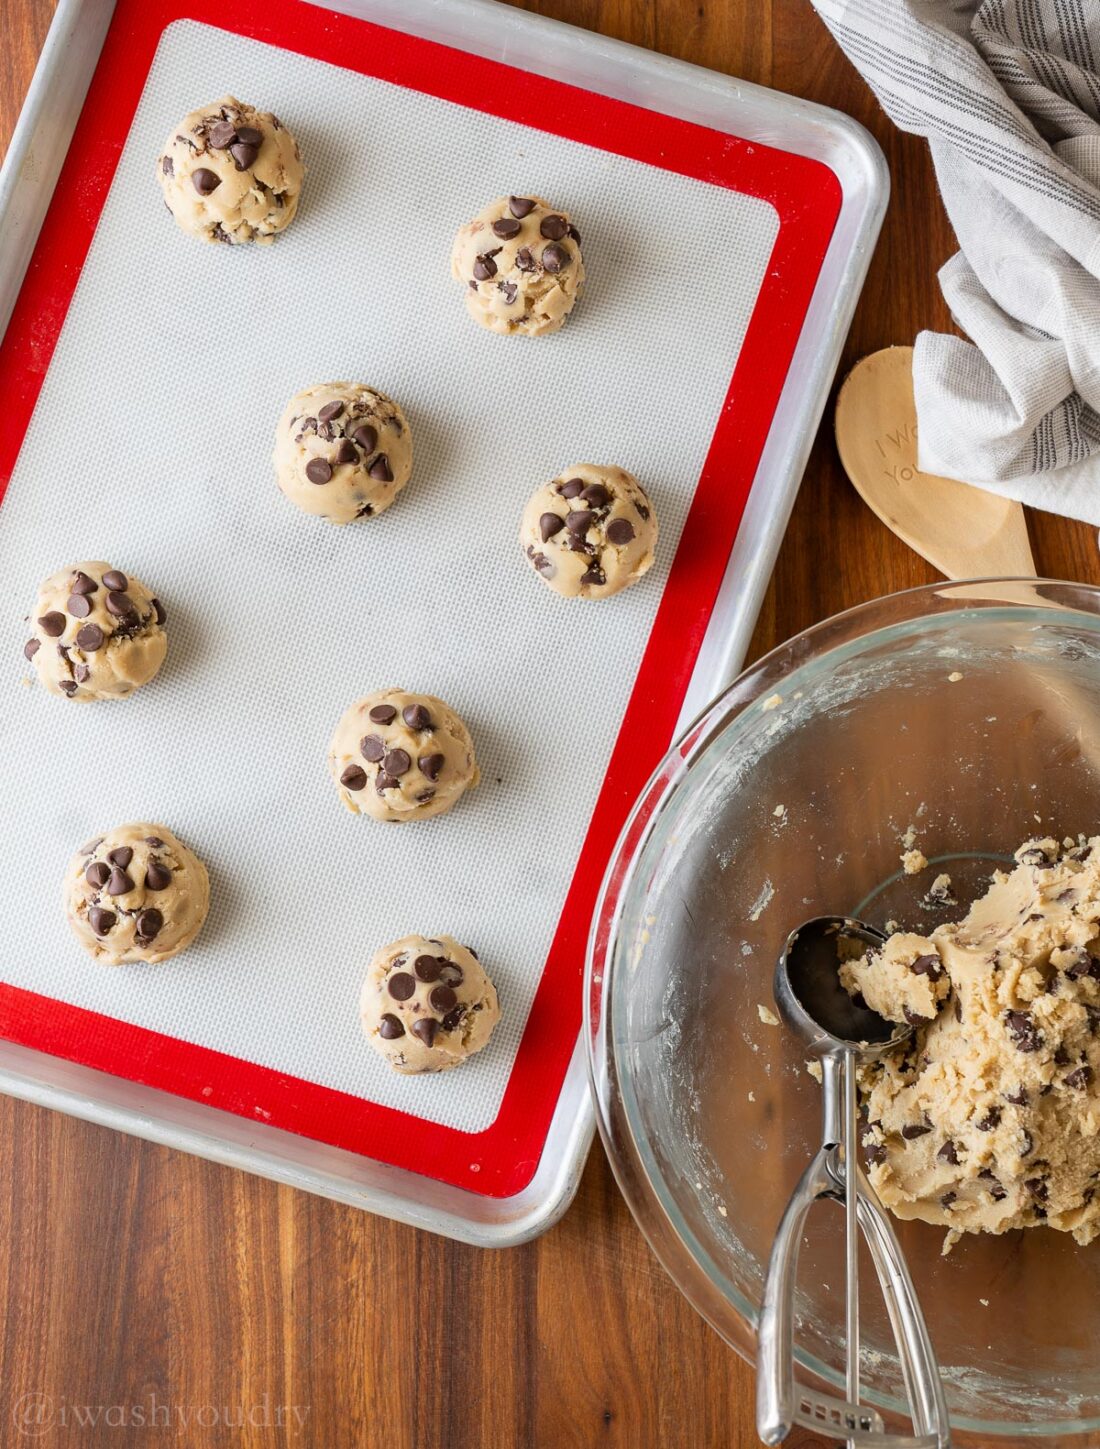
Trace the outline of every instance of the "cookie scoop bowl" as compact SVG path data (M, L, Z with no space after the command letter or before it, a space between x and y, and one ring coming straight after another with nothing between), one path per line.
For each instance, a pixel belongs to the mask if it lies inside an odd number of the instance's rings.
M1070 584L1007 580L934 586L872 602L808 630L747 671L670 752L635 808L609 870L593 929L586 986L587 1038L602 1132L620 1184L654 1249L683 1291L731 1345L750 1360L767 1258L776 1224L819 1131L819 1090L794 1037L761 1019L757 1006L770 1008L773 965L790 926L817 914L843 912L925 933L960 908L927 896L936 877L946 872L963 909L1028 836L1100 833L1100 590ZM944 1258L944 1231L915 1221L896 1224L940 1360L952 1421L963 1442L987 1444L1072 1436L1100 1426L1100 1244L1080 1248L1069 1236L1042 1227L996 1237L968 1235ZM843 1388L843 1219L825 1203L814 1209L802 1253L796 1339L805 1378ZM875 1292L862 1302L865 1396L891 1418L903 1408L892 1334ZM929 867L906 877L900 863L909 827Z

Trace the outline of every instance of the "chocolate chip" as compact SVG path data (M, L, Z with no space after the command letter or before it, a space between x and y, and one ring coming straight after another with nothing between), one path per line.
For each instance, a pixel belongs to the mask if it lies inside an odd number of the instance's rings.
M344 787L352 791L359 791L367 785L367 776L360 766L350 764L341 772L340 782Z
M332 467L325 458L314 457L308 462L305 469L306 476L313 484L320 485L328 483L333 475Z
M396 1040L405 1034L404 1027L398 1017L389 1013L381 1015L379 1026L379 1036L385 1040Z
M937 1158L953 1165L959 1165L960 1161L956 1144L951 1140L947 1140L941 1147L937 1153Z
M360 750L365 759L372 763L377 763L381 761L385 753L385 745L380 736L372 734L363 737L360 742Z
M903 1016L908 1024L915 1027L925 1025L934 1018L926 1017L914 1011L906 1005L903 1008Z
M560 241L568 232L568 223L562 215L552 214L543 218L540 225L540 234L545 238L551 241Z
M213 171L207 168L198 168L192 174L191 178L195 191L202 196L208 196L221 185L221 180Z
M518 293L518 287L516 283L509 281L498 282L498 289L504 297L506 304L510 306L515 303Z
M136 615L136 609L128 593L117 591L112 591L107 594L106 601L107 611L117 618L122 619Z
M1041 1177L1035 1177L1025 1180L1024 1185L1039 1201L1047 1201L1049 1196L1049 1187L1047 1181Z
M631 523L627 519L613 519L606 529L607 541L616 546L623 546L635 539L635 531Z
M258 154L257 148L244 142L238 141L229 147L230 154L233 158L237 171L247 171L254 163Z
M466 1010L464 1006L460 1004L443 1017L441 1024L442 1029L449 1032L454 1030L461 1022L466 1014Z
M375 724L387 725L393 721L397 713L396 707L388 704L380 704L370 708L369 717Z
M82 571L76 571L70 587L71 593L75 595L91 594L97 591L99 586L89 575Z
M241 142L258 147L263 143L263 133L259 128L248 125L237 127L236 136ZM279 129L278 124L275 129Z
M497 237L503 240L513 239L520 231L520 224L518 220L511 218L502 218L492 223L492 230Z
M94 889L99 890L107 883L111 873L110 869L103 861L95 861L89 864L85 872L85 878L88 884Z
M1087 1064L1083 1064L1064 1077L1064 1084L1072 1089L1084 1090L1091 1082L1093 1078L1093 1069Z
M461 984L464 979L464 973L461 967L456 963L444 960L441 965L441 979L443 983L451 987L456 987Z
M59 688L63 694L70 698L74 695L78 687L74 680L64 680L59 683Z
M25 657L28 661L33 659L34 655L38 652L41 643L36 638L32 638L25 643L23 652Z
M118 570L109 570L103 574L103 585L109 590L118 592L128 590L129 580L126 574Z
M984 1116L976 1123L977 1130L985 1132L992 1131L1000 1122L1002 1114L999 1106L995 1105L991 1105Z
M902 1127L901 1132L901 1136L906 1140L914 1140L933 1131L931 1127L928 1123L920 1123L918 1124L909 1124Z
M411 729L421 731L430 728L432 723L428 710L421 704L406 705L402 710L402 717L406 725Z
M145 887L152 891L159 891L165 889L172 881L172 871L160 862L151 862L147 869L145 879Z
M887 1151L884 1145L873 1142L865 1146L865 1155L868 1162L874 1164L879 1164L885 1161L887 1157Z
M136 918L135 929L136 936L139 941L148 942L153 940L163 927L164 918L160 910L153 908L148 908L141 911Z
M410 974L404 971L395 973L388 979L387 988L389 993L396 1001L405 1001L412 997L416 989L416 983L414 977Z
M422 804L427 803L436 797L436 791L430 788L419 792L414 797L416 803Z
M433 988L429 996L429 1002L433 1010L446 1014L457 1004L457 998L453 989L444 983Z
M570 500L582 493L585 487L583 480L579 478L574 478L560 485L558 489L559 493L566 499Z
M543 542L547 541L561 530L565 525L565 521L556 513L546 512L541 515L539 521L540 536Z
M111 850L107 856L107 862L124 870L129 866L133 857L133 850L128 845Z
M171 156L164 155L161 162L163 174L170 177L174 175L174 164Z
M541 262L544 270L552 274L557 274L569 263L569 255L559 244L551 243L542 249Z
M66 620L64 614L58 611L52 611L39 617L37 621L39 626L47 636L55 638L60 636L66 628Z
M96 623L90 623L84 625L77 633L75 642L79 648L88 653L94 652L101 648L104 641L103 630Z
M570 533L583 536L592 523L595 516L589 511L582 510L578 511L571 511L566 515L565 526Z
M1053 1060L1055 1065L1062 1066L1068 1065L1071 1059L1070 1055L1063 1045L1060 1045L1055 1051Z
M1021 1084L1014 1092L1005 1094L1005 1100L1014 1105L1025 1107L1029 1104L1028 1092Z
M350 437L367 453L373 452L377 444L378 435L376 429L368 424L364 423L359 425L351 432Z
M1065 974L1072 979L1079 979L1087 976L1096 979L1100 979L1100 960L1092 956L1082 947L1077 947L1074 953L1074 959L1071 965L1065 969Z
M340 442L335 455L335 461L339 464L353 464L359 462L359 455L357 449L350 439L344 438Z
M1007 1196L1007 1192L1003 1185L998 1182L994 1182L990 1189L990 1196L995 1201L1003 1201Z
M514 217L522 220L532 211L536 203L533 198L510 196L508 201L509 209Z
M606 577L602 568L597 564L592 564L581 577L581 582L593 585L598 585L603 586L606 582Z
M129 893L134 889L134 882L124 869L116 868L111 871L106 887L108 895L116 896Z
M411 1030L429 1049L433 1044L438 1027L438 1023L432 1018L420 1018L412 1024Z
M538 268L532 253L529 248L525 247L516 252L515 263L517 269L525 273L532 273Z
M375 781L376 792L381 796L387 789L400 789L400 782L397 778L390 776L383 772L379 772Z
M428 779L433 781L437 780L445 762L444 754L438 752L420 756L417 761L419 769Z
M540 552L536 553L532 550L529 555L536 570L547 579L552 579L557 573L556 567L550 559Z
M385 756L382 763L383 770L388 774L394 777L399 777L407 772L411 767L411 759L408 753L402 749L398 748L389 751Z
M233 141L237 139L238 133L233 123L225 120L219 120L210 129L207 137L209 146L215 149L224 149L230 146Z
M953 1011L956 1022L961 1023L963 1018L961 1000L957 994L953 996Z
M957 1193L953 1191L949 1191L940 1196L939 1201L944 1208L949 1208L957 1199Z
M155 836L144 837L146 845L147 844L154 848L163 848L164 842L160 837Z
M606 487L598 483L590 483L583 488L581 495L591 508L598 509L606 507L612 497Z
M429 983L437 981L440 976L442 963L438 958L427 954L417 956L413 964L413 969L416 976L422 982Z
M497 272L497 266L492 256L485 254L476 257L473 269L473 278L479 281L490 280Z
M166 622L167 615L165 610L159 599L154 598L152 602L157 624L163 626Z
M88 913L88 920L95 934L102 937L109 933L116 923L117 919L115 913L99 907L91 907Z
M320 409L317 415L322 422L328 422L340 416L344 409L345 405L344 401L338 399L328 403Z
M369 476L377 480L387 483L392 482L394 476L391 470L386 454L379 454L371 464L368 470Z
M581 236L578 230L574 225L570 224L568 230L568 234L573 241L580 247L581 243Z
M1042 1037L1030 1013L1023 1011L1010 1011L1006 1013L1005 1022L1008 1031L1018 1049L1022 1052L1030 1053L1039 1050L1042 1043Z

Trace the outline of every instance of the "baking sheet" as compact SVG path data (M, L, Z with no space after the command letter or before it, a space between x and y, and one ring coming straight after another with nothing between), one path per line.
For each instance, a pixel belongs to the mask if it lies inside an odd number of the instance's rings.
M35 905L10 922L4 974L9 983L472 1133L494 1120L670 562L778 228L768 204L185 20L165 32L0 516L0 574L12 603L0 632L13 686L22 674L20 610L31 606L38 577L76 558L104 556L153 585L169 609L170 655L161 679L124 705L81 708L12 687L0 711L5 748L0 807L19 826L0 841L0 863ZM297 134L309 168L302 214L273 248L233 251L200 246L178 232L160 205L152 169L165 134L184 112L226 89L276 111ZM207 929L190 953L161 968L95 968L69 938L57 903L62 866L74 845L111 822L159 817L197 848L213 870L214 901ZM443 695L469 720L485 781L450 817L393 832L342 812L325 770L325 746L339 712L358 695L391 683ZM309 382L357 376L398 396L410 416L417 453L413 482L388 514L339 531L300 516L275 490L269 462L273 424L290 393ZM505 1016L489 1050L463 1073L413 1082L393 1077L360 1038L355 998L374 946L414 929L453 932L477 947L500 988ZM483 335L468 319L447 267L452 231L494 194L541 191L572 212L584 235L588 291L562 335L536 342ZM629 595L590 607L556 600L525 567L514 539L521 507L536 484L581 459L613 460L636 472L652 493L663 527L657 566Z

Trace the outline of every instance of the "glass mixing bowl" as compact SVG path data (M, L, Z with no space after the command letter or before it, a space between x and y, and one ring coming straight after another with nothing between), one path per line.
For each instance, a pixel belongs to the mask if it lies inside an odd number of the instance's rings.
M818 625L775 651L742 675L671 750L636 806L608 872L593 929L586 983L586 1035L602 1131L619 1183L649 1241L680 1288L726 1340L749 1360L755 1353L754 1329L773 1232L793 1186L820 1138L820 1093L794 1037L758 1012L772 1007L773 963L790 928L810 916L841 912L924 932L963 909L1026 837L1100 833L1100 590L1062 582L999 580L932 586L872 602ZM1065 1436L1100 1427L1100 1242L1086 1249L1048 1228L963 1238L948 1257L941 1256L944 1230L918 1223L897 1224L939 1357L953 1424L982 1442ZM812 1211L800 1261L797 1340L802 1375L843 1391L843 1217L824 1202ZM865 1397L892 1418L903 1408L900 1373L891 1333L866 1254L861 1262ZM939 873L948 872L959 906L938 904L926 894ZM910 842L928 858L929 868L907 877L899 858Z

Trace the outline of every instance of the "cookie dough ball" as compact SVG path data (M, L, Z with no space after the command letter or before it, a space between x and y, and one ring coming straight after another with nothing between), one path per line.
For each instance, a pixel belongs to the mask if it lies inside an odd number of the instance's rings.
M306 389L292 397L278 424L273 458L280 490L300 509L339 525L383 512L409 480L412 467L412 441L409 427L401 406L381 392L356 382L331 382Z
M267 244L291 223L297 210L304 171L296 141L276 117L228 96L192 112L171 132L157 165L157 173L167 207L182 230L204 241L237 244L255 242Z
M567 597L603 598L617 593L638 581L652 565L658 533L657 520L650 501L637 479L621 468L580 463L536 491L525 508L520 531L521 545L534 570L556 592Z
M536 336L558 331L581 294L585 277L580 236L567 214L553 209L543 198L509 196L494 201L457 233L452 254L452 275L465 286L466 309L478 324L498 333Z
M34 633L24 646L25 657L33 664L39 680L51 693L82 701L124 698L157 675L167 651L166 611L142 582L103 561L87 561L53 573L40 587L32 617Z
M371 694L350 707L341 718L329 747L329 767L346 808L387 822L429 818L449 810L466 790L478 784L480 776L469 731L460 717L441 700L430 695L388 689Z
M372 958L361 996L361 1022L368 1041L396 1071L406 1074L437 1072L456 1067L486 1046L500 1017L497 993L473 950L446 936L434 939L411 934L384 947Z
M171 958L192 943L203 924L209 907L209 884L206 868L196 855L163 825L142 822L120 826L84 844L70 862L65 876L64 899L67 920L80 943L95 959L111 965L135 962L158 963Z

